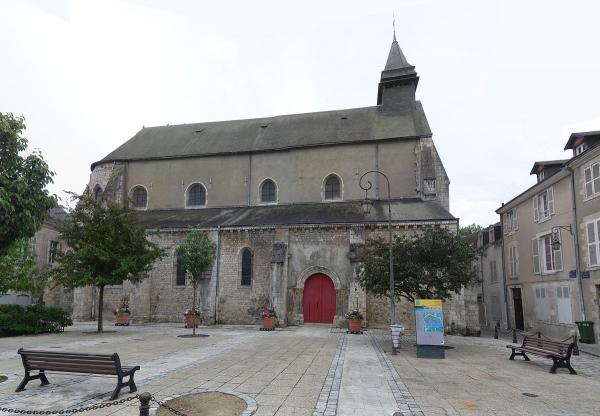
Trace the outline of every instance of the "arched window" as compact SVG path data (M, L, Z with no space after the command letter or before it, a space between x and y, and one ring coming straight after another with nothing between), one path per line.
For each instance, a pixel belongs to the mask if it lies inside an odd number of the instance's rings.
M249 248L242 249L241 268L241 286L251 286L252 282L252 253Z
M277 197L276 192L277 192L275 183L271 179L267 179L262 183L261 190L261 202L266 203L273 203L277 201Z
M102 188L98 185L97 185L94 190L94 199L96 200L100 200L102 197L103 193Z
M132 198L133 206L136 208L146 208L147 206L147 193L146 189L142 186L137 186L133 189L132 194Z
M341 185L340 180L337 175L332 174L327 177L324 184L325 191L324 194L324 200L337 200L341 199Z
M206 205L206 191L205 187L201 184L195 183L188 188L187 202L187 206L194 207L202 206Z

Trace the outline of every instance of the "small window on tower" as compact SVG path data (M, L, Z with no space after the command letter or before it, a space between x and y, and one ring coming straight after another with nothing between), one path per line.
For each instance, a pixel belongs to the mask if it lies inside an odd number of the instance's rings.
M432 179L425 179L424 182L424 192L427 194L435 194L436 192L436 179L434 178Z

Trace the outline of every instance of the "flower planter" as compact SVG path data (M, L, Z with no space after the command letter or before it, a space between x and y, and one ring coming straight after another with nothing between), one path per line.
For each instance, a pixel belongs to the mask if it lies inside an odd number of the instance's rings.
M129 326L129 314L127 313L118 313L115 315L116 319L115 326Z
M360 333L362 332L362 328L363 320L355 320L349 319L348 322L348 328L351 333Z
M198 325L198 317L192 314L187 314L189 315L185 315L186 326L184 327L189 328L191 328L195 326L197 329Z
M262 325L263 325L262 329L265 330L269 331L274 330L275 326L275 318L271 317L265 317L263 318L262 319Z

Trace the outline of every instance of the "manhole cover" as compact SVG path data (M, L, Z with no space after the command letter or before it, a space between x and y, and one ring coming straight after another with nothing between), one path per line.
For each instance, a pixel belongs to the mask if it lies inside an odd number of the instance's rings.
M247 406L246 402L242 399L233 395L219 392L206 392L183 396L167 401L167 405L189 416L240 416L246 410ZM172 413L167 409L163 407L159 407L156 412L156 416L172 416Z
M7 377L5 376L1 376L0 374L0 383L1 383L7 380Z
M540 396L532 393L522 393L522 395L529 397L538 397Z
M188 338L205 337L209 337L209 335L205 334L194 334L196 335L191 334L188 334L184 335L178 335L178 337L183 338Z

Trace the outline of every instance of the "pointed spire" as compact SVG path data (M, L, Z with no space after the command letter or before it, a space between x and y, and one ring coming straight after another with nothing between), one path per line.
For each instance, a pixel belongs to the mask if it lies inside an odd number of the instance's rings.
M396 38L395 28L394 30L393 41L391 47L386 64L384 71L406 68L412 68L412 65L409 64L400 48Z

